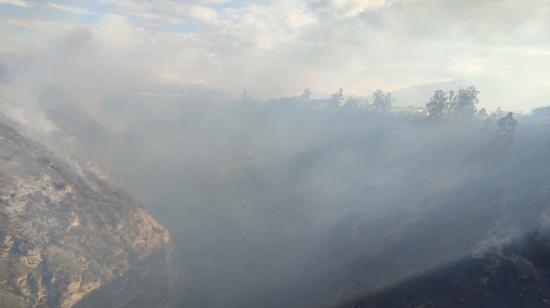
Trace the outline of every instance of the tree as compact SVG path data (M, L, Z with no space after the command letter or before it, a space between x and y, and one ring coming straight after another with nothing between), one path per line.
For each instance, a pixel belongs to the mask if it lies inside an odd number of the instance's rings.
M478 96L479 92L475 86L471 86L467 88L460 88L455 96L454 92L450 95L451 101L450 107L450 111L452 116L460 119L473 117L476 113L476 105L479 101Z
M387 112L391 110L393 99L391 93L389 93L385 94L382 90L377 90L373 93L372 98L372 100L371 107L373 111L378 112Z
M437 90L426 105L426 109L428 113L428 116L433 117L442 117L446 113L449 108L449 102L448 97L446 92L442 90Z
M489 114L487 112L485 108L482 108L478 113L478 117L482 120L487 120L489 118Z
M490 114L489 119L496 121L501 118L505 116L505 112L500 108L502 107L498 107L497 109Z
M247 88L244 88L241 95L241 101L246 101L250 100L250 96L249 98Z
M498 149L501 151L507 150L513 147L515 143L515 133L517 125L517 121L514 117L512 112L508 112L507 115L501 118L497 122L497 127L496 140Z
M336 93L332 94L329 100L329 105L332 106L337 107L341 105L343 101L344 96L342 87Z
M353 97L349 97L344 106L348 109L354 110L358 110L363 108L364 102L362 98Z
M312 92L310 88L307 88L303 90L303 95L302 93L301 99L304 100L308 101L311 100Z
M497 124L498 124L498 128L502 133L507 134L511 134L515 133L517 122L514 118L512 112L508 112L506 116L500 119L499 120Z

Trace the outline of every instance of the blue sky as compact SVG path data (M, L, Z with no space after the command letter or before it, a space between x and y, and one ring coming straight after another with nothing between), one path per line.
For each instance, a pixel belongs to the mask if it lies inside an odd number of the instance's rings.
M152 81L202 85L238 94L245 86L253 94L260 96L299 94L301 88L310 87L317 93L330 93L341 87L349 94L367 95L379 87L389 91L421 85L458 80L487 83L492 90L483 92L490 104L524 110L543 104L550 88L550 2L542 0L346 0L257 1L205 0L188 1L166 0L90 0L72 1L0 0L0 61L11 66L26 64L27 72L33 69L30 64L57 54L73 58L86 58L89 63L111 62L121 75L138 70ZM511 93L505 95L499 91L499 85ZM68 46L76 42L82 47ZM526 98L521 104L516 101Z

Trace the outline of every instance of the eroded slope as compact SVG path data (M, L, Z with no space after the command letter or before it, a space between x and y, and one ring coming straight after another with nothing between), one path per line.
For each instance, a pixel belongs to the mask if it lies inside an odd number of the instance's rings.
M167 231L148 214L140 204L89 169L70 162L62 162L41 146L25 138L10 128L0 124L0 305L70 307L93 291L126 274L131 266L142 261L153 253L165 248L169 238Z

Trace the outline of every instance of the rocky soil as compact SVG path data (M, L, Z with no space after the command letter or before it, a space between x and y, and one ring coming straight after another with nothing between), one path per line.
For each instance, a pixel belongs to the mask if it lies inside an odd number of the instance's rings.
M26 138L7 126L0 124L0 307L71 307L91 294L111 286L116 281L121 281L133 271L136 265L142 266L153 254L156 259L166 257L169 238L168 232L146 212L142 206L126 193L116 188L92 166L69 161L62 161L42 146ZM119 298L119 305L123 306L125 299ZM116 287L122 290L122 285Z

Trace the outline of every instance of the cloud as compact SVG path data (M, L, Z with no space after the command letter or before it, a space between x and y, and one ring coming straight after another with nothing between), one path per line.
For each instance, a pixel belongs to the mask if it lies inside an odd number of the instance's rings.
M99 19L81 24L69 24L66 19L54 19L48 16L39 19L35 16L12 16L4 19L8 26L38 30L32 42L42 41L45 47L50 43L42 34L69 35L75 29L81 27L92 33L97 58L108 55L109 59L133 67L146 68L150 77L172 82L200 84L238 94L245 86L253 95L272 96L296 94L306 87L312 88L315 93L331 93L341 87L349 94L368 95L377 88L391 91L419 84L419 81L496 78L520 81L522 86L509 90L521 92L523 85L531 83L546 84L550 77L550 22L546 17L550 12L550 3L528 0L518 3L510 0L458 1L417 0L413 1L389 0L322 0L222 3L209 1L137 0L102 0L100 8L93 7ZM30 44L8 28L2 35L6 38L0 49L9 49L12 55L19 46Z
M306 26L311 25L317 21L316 17L311 14L307 13L302 10L297 8L293 8L288 12L287 19L287 25L288 25L292 28L300 28Z
M54 34L66 33L74 30L76 26L67 23L50 21L46 21L38 19L24 19L12 18L7 20L8 24L21 28Z
M333 6L340 8L342 10L343 16L348 17L354 17L366 11L370 10L379 9L390 2L386 0L333 0L332 2Z
M120 14L124 14L136 17L146 21L166 22L171 24L183 22L190 19L197 20L206 23L214 23L217 21L218 15L216 11L205 5L174 1L173 0L147 1L134 1L122 0L118 1L110 0L102 0L102 2L116 8Z
M450 67L451 71L455 73L459 76L476 76L483 72L483 62L478 59L466 59L468 60L463 60L451 65Z
M206 23L214 23L217 21L218 15L215 11L207 7L203 6L183 3L170 2L170 5L168 5L170 11L174 12L176 15L184 17L191 17Z
M81 15L90 15L94 14L93 12L87 9L81 7L75 6L66 5L52 2L48 2L46 5L47 7L60 10L74 14Z
M309 6L318 13L326 17L339 18L353 18L363 13L379 9L391 5L391 1L387 0L315 0L308 2Z
M30 7L30 6L26 1L22 0L0 0L0 4L6 4L15 6L20 7Z
M218 5L223 4L227 4L235 1L233 0L200 0L199 2L204 5L210 5L214 4Z
M157 23L164 24L177 24L182 22L182 20L178 18L165 15L161 14L149 13L143 12L145 13L132 13L132 15L143 21L149 21L153 23L153 24Z

